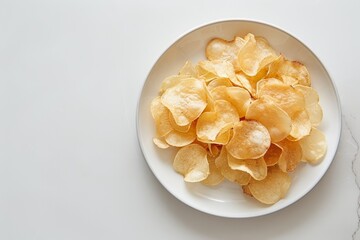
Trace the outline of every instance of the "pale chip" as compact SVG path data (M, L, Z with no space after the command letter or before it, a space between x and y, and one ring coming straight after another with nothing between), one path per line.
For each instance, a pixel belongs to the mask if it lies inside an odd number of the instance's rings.
M234 158L231 154L228 154L228 163L230 168L234 170L240 170L249 173L252 177L253 178L257 180L261 180L265 178L267 175L267 165L263 157L261 157L257 159L238 159Z
M174 160L173 165L174 169L178 172L184 176L184 181L189 182L198 182L202 181L208 177L209 173L209 164L207 158L207 153L204 148L197 144L191 144L181 148L177 153Z
M290 172L294 171L300 162L302 158L302 149L298 141L290 141L286 139L285 139L280 142L276 143L273 143L282 149L282 152L279 158L278 163L279 168L284 172Z
M281 199L285 197L288 191L291 184L291 179L289 175L276 167L269 167L267 177L264 179L259 181L252 178L248 185L248 188L252 196L259 201L265 204L273 204L277 202Z
M313 127L309 135L301 139L299 142L301 146L304 160L312 164L318 164L322 159L324 157L327 150L327 144L325 135L319 130Z
M176 85L166 90L161 97L162 104L168 108L172 114L177 125L182 126L187 125L199 117L202 112L205 108L207 104L207 96L204 82L201 80L193 78L183 80Z
M270 146L271 140L270 135L267 129L260 123L256 121L242 121L234 125L233 131L234 133L228 144L226 146L227 151L234 157L238 159L254 159L262 157Z
M252 102L247 111L245 118L251 120L255 120L259 122L265 126L269 132L272 142L278 142L282 140L288 136L291 131L292 127L292 123L291 119L287 113L270 100L267 99L266 96L264 96Z

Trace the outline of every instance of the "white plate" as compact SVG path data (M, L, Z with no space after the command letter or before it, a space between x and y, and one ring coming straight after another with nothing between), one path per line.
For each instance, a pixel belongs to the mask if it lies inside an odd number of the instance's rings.
M262 23L245 20L229 20L209 24L195 29L181 37L164 52L157 61L150 72L144 84L138 104L137 121L137 129L139 142L145 158L149 166L162 185L179 200L192 207L201 211L218 216L239 218L252 217L271 213L290 205L302 197L314 187L326 172L334 157L339 141L341 129L341 111L337 93L334 85L324 66L311 50L293 36L278 28ZM259 203L255 200L243 195L241 188L234 184L227 182L215 187L208 187L201 184L185 183L182 176L176 173L171 166L175 154L174 150L162 150L154 146L152 140L155 135L154 123L150 113L150 102L157 95L162 80L167 76L177 73L186 60L190 60L194 63L205 58L204 49L209 40L216 37L231 39L237 34L244 35L249 32L265 37L276 50L282 53L289 59L298 60L307 66L312 78L312 86L318 91L320 98L320 103L323 109L324 115L323 121L319 128L325 133L328 145L328 151L321 164L314 166L306 164L301 164L292 175L292 185L286 197L274 205L268 206Z

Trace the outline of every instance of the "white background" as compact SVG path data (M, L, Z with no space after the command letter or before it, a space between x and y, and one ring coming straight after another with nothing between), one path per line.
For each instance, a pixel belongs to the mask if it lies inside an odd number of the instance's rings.
M91 1L72 0L58 1L20 1L0 0L0 239L204 239L360 239L359 222L359 178L360 171L359 156L360 127L359 84L360 28L359 1L214 1L163 1L157 0L140 2L115 0ZM329 71L339 91L343 113L343 131L338 153L325 176L311 192L293 205L273 214L249 219L230 219L211 216L188 207L169 194L156 179L148 167L139 147L136 135L136 107L141 88L151 67L163 51L181 35L193 28L216 20L233 18L259 20L280 27L296 36L314 51Z

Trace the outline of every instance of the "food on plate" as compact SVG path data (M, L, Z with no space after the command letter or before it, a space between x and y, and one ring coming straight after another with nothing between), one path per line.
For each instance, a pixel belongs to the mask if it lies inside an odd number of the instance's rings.
M239 185L239 191L267 205L274 204L285 197L291 185L291 176L300 164L319 164L326 153L327 145L325 136L319 129L323 115L318 93L311 85L310 73L304 64L287 58L283 53L278 53L265 38L248 33L244 36L236 36L231 40L216 38L209 41L205 49L206 58L194 65L188 60L177 74L169 76L163 80L158 95L151 101L150 110L155 123L156 135L153 139L154 145L161 149L176 148L177 151L173 161L173 169L183 176L185 182L197 182L211 187L226 181Z

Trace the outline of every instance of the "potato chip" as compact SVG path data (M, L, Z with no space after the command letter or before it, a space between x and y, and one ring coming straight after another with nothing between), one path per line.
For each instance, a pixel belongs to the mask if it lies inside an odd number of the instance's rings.
M231 129L229 129L224 132L220 131L220 132L216 138L215 140L202 139L198 137L198 141L203 143L210 144L226 145L229 141L231 136ZM228 127L231 125L227 126Z
M232 82L227 78L217 78L213 80L208 83L207 87L210 92L215 88L221 86L229 87L233 86Z
M245 118L251 120L255 120L259 122L266 127L269 132L272 142L277 142L282 140L288 136L292 128L292 123L291 119L287 113L270 100L267 99L266 95L254 101L249 107L246 113Z
M169 111L161 102L160 97L157 97L152 100L150 108L151 112L151 113L156 125L156 129L158 137L162 137L164 136L173 130L170 123L169 118Z
M252 197L254 196L252 195L248 186L249 185L243 185L242 188L244 194L249 196Z
M305 103L304 96L300 93L295 90L292 86L285 84L278 80L274 79L264 79L258 83L257 88L257 95L259 98L266 95L272 97L277 104L291 117L296 113L305 109Z
M221 147L216 144L214 144L208 143L208 145L209 155L213 157L217 157L219 155Z
M210 156L210 158L208 155L209 170L210 172L207 178L201 181L204 185L213 186L215 186L219 184L224 180L224 176L222 174L220 170L216 165L215 162L215 158Z
M169 122L172 128L173 129L179 132L183 132L184 133L189 131L191 124L192 123L186 124L188 125L181 126L177 125L174 118L173 117L171 112L169 111L168 110L169 115L168 120L169 118Z
M231 128L233 124L239 121L239 117L236 109L228 102L224 100L216 100L215 103L215 112L204 112L198 119L196 127L196 132L199 139L206 140L214 141L221 132L225 132L227 129Z
M182 126L187 125L199 117L202 112L205 108L207 104L207 98L204 81L194 78L190 78L181 81L176 85L166 90L161 97L161 103L169 109L173 116L177 125Z
M227 94L229 98L229 102L236 108L239 116L241 118L245 116L247 110L251 103L251 97L249 93L249 92L242 88L238 87L227 87L226 90Z
M177 153L174 160L173 165L174 169L178 172L183 175L186 182L199 182L207 178L209 174L209 164L207 158L207 153L204 148L197 144L191 144L181 148Z
M236 38L231 41L227 41L219 38L216 38L212 40L207 44L205 53L207 58L210 60L225 60L229 62L231 62L235 69L236 70L240 70L240 67L238 66L237 55L238 52L245 42L245 40L240 37L234 37Z
M215 163L216 165L220 170L223 176L228 180L232 182L234 182L240 185L246 185L249 183L251 176L247 173L243 171L231 169L228 164L228 154L225 147L223 147L221 151L219 156L215 159Z
M162 149L167 149L169 146L170 145L166 143L163 139L157 138L153 138L153 141L156 146Z
M304 160L309 163L313 164L317 164L321 161L325 154L327 150L327 145L325 135L319 130L313 127L309 135L301 139L299 142L301 146Z
M191 126L189 130L186 132L181 132L174 130L173 130L164 137L167 144L168 144L175 147L182 147L191 144L196 138L196 123L194 122Z
M198 74L196 69L193 65L191 61L186 61L185 65L180 69L179 74L180 75L185 76L194 77L196 78Z
M238 82L234 84L242 87L246 89L251 95L255 97L256 95L256 87L257 83L265 77L268 71L268 67L264 67L254 76L249 76L247 75L243 72L237 72L236 75Z
M247 34L245 37L245 43L238 53L237 58L238 56L238 63L241 69L246 75L251 76L255 76L263 67L277 59L277 55L275 51L270 47L268 43L265 39L260 37L256 37L252 34Z
M282 56L279 58L271 64L270 69L268 76L269 77L273 77L281 79L285 81L289 81L289 76L292 80L293 84L298 84L306 86L310 86L311 82L310 75L306 67L301 63L297 61L294 61L286 60L284 56Z
M289 137L288 135L288 139L293 141L297 141L304 137L305 136L309 135L309 134L311 130L311 123L308 115L305 109L301 111L296 112L298 113L293 114L292 119L292 127Z
M261 180L265 178L267 174L267 166L265 161L263 157L261 157L257 159L238 159L234 158L231 154L228 154L228 164L231 169L236 170L240 170L249 173L253 178L257 180Z
M319 98L318 94L315 89L307 86L299 85L294 86L295 90L303 94L305 101L305 108L308 114L312 126L318 126L322 120L323 116L322 108L321 107L318 102L319 102Z
M280 157L282 153L282 149L276 145L275 144L271 144L269 148L264 156L264 160L265 160L267 166L273 166L277 164Z
M291 172L295 170L302 158L302 149L298 141L290 141L286 139L285 139L280 142L276 143L273 143L282 149L282 152L278 161L278 165L280 169L284 172Z
M277 202L281 199L284 198L288 191L291 184L291 179L289 175L276 167L269 167L267 177L264 179L259 181L254 179L251 179L248 185L248 188L253 197L259 201L265 204L273 204Z
M233 131L234 133L228 144L226 146L227 151L234 157L238 159L254 159L262 157L270 146L271 141L269 132L262 124L256 121L242 121L234 125Z
M205 60L199 62L199 67L209 73L211 73L210 75L211 77L205 79L207 82L213 80L215 80L215 78L227 78L233 82L236 78L235 71L233 66L230 62L222 60L217 60L211 61Z

